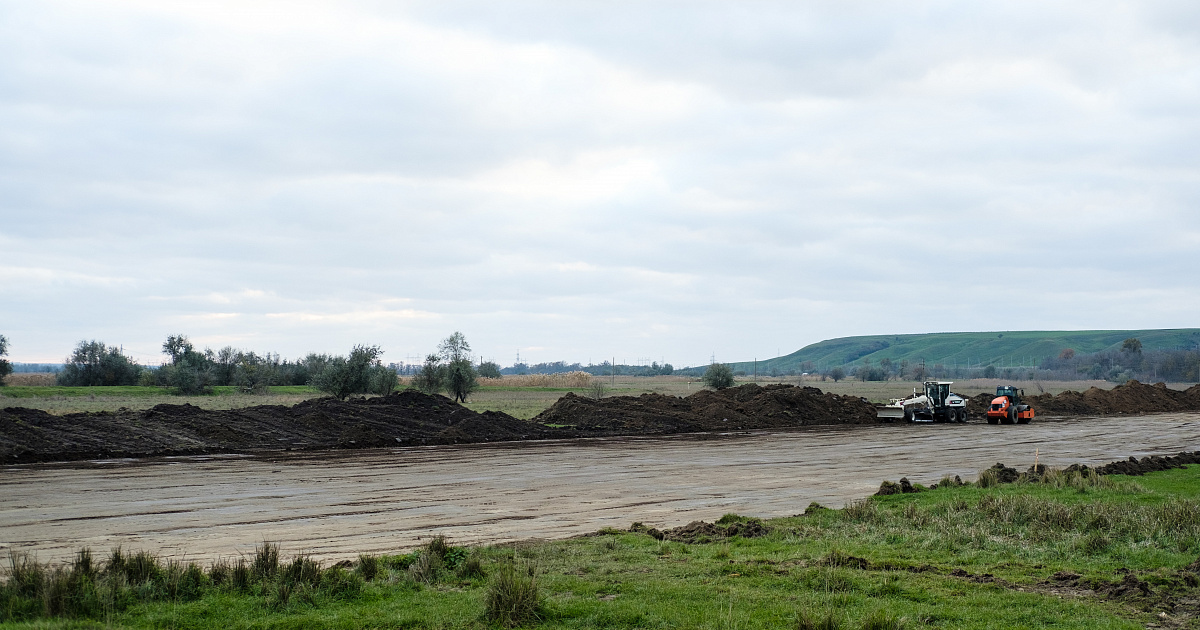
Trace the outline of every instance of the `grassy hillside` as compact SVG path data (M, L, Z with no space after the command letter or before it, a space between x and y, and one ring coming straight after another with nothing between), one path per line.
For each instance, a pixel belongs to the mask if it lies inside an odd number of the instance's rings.
M757 362L758 374L768 374L773 369L780 371L800 370L803 363L812 362L817 369L860 363L866 358L876 365L881 359L889 358L896 362L903 360L961 366L969 361L971 365L1035 365L1046 356L1057 356L1063 349L1072 348L1078 353L1091 353L1106 350L1118 350L1125 339L1135 337L1141 340L1144 350L1160 350L1195 347L1200 345L1200 328L1178 329L1084 331L1025 331L929 333L925 334L856 336L826 340L813 344L787 355ZM735 370L751 371L755 368L752 362L732 363Z

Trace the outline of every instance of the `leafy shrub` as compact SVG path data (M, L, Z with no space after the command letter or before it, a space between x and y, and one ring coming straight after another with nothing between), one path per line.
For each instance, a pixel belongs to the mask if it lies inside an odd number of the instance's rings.
M323 362L320 371L314 374L311 382L312 386L339 399L343 400L354 394L374 393L384 395L393 391L396 387L397 377L395 370L382 364L379 358L383 352L378 346L356 345L348 357L333 357Z
M734 386L734 375L732 370L728 365L719 363L712 363L706 370L702 378L705 385L718 390Z
M57 377L58 384L65 386L106 386L137 385L142 369L132 359L124 355L121 348L107 346L102 342L94 341L80 341Z
M0 358L0 387L4 385L6 377L13 372L13 366L7 359ZM4 335L0 335L0 357L4 357L8 355L8 340Z
M480 363L476 369L477 373L480 378L485 378L498 379L502 378L500 367L497 363L490 361L486 361Z

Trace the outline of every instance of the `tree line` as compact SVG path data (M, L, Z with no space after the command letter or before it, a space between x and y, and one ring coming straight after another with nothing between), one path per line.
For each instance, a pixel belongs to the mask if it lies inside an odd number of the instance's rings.
M158 368L141 366L120 347L95 340L83 340L78 343L56 376L58 386L155 386L167 388L181 395L211 394L216 386L232 386L245 393L266 393L272 385L307 385L341 399L358 394L386 395L396 390L399 383L396 368L382 363L383 350L378 345L355 345L346 356L311 353L299 360L289 361L274 353L261 354L228 346L215 351L211 349L198 350L186 335L170 335L161 346L166 359ZM447 392L460 403L479 387L478 377L501 378L500 367L492 361L472 365L470 346L462 332L455 332L440 343L435 353L431 353L413 379L412 385L425 393ZM13 368L7 360L9 341L0 334L0 385Z

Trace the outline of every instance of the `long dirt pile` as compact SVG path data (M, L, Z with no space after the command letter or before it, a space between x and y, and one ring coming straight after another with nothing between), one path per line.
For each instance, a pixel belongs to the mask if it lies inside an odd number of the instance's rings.
M568 393L533 420L544 424L572 427L580 431L619 434L657 434L750 429L772 429L835 424L873 424L878 422L873 406L856 397L826 393L816 388L785 385L748 385L716 391L704 390L683 398L656 394L591 399Z
M1022 401L1032 405L1038 415L1071 416L1075 415L1094 416L1189 411L1200 411L1200 384L1185 390L1174 390L1161 383L1150 385L1131 380L1110 390L1093 387L1083 392L1065 391L1056 395L1044 394L1025 397ZM973 417L982 417L995 394L984 393L970 398L968 402L968 412Z
M804 425L876 422L873 407L857 398L825 394L814 388L748 385L716 392L702 391L686 398L658 395L606 398L598 401L568 394L533 421L523 421L499 412L476 413L446 398L407 390L385 397L340 401L329 398L306 401L294 406L261 406L230 410L206 410L190 405L159 405L144 411L84 413L55 416L43 411L12 407L0 411L0 464L124 457L434 445L564 438L664 434L726 430L799 427Z
M39 410L8 408L0 412L0 463L193 454L448 444L561 437L559 432L497 412L476 413L445 398L408 390L386 397L341 401L329 398L306 401L291 407L272 405L230 410L206 410L190 405L159 405L144 411L81 413L55 416Z

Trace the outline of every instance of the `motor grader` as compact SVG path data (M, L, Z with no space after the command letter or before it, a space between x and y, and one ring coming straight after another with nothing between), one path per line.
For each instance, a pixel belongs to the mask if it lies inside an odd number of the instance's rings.
M914 388L912 396L901 399L891 399L889 404L876 407L877 417L886 419L901 418L907 422L965 422L967 418L965 399L949 390L952 382L928 381L923 383L923 393Z
M997 386L996 397L992 400L986 413L987 423L992 424L1029 424L1036 414L1030 405L1021 403L1021 397L1025 396L1023 390L1010 386Z

